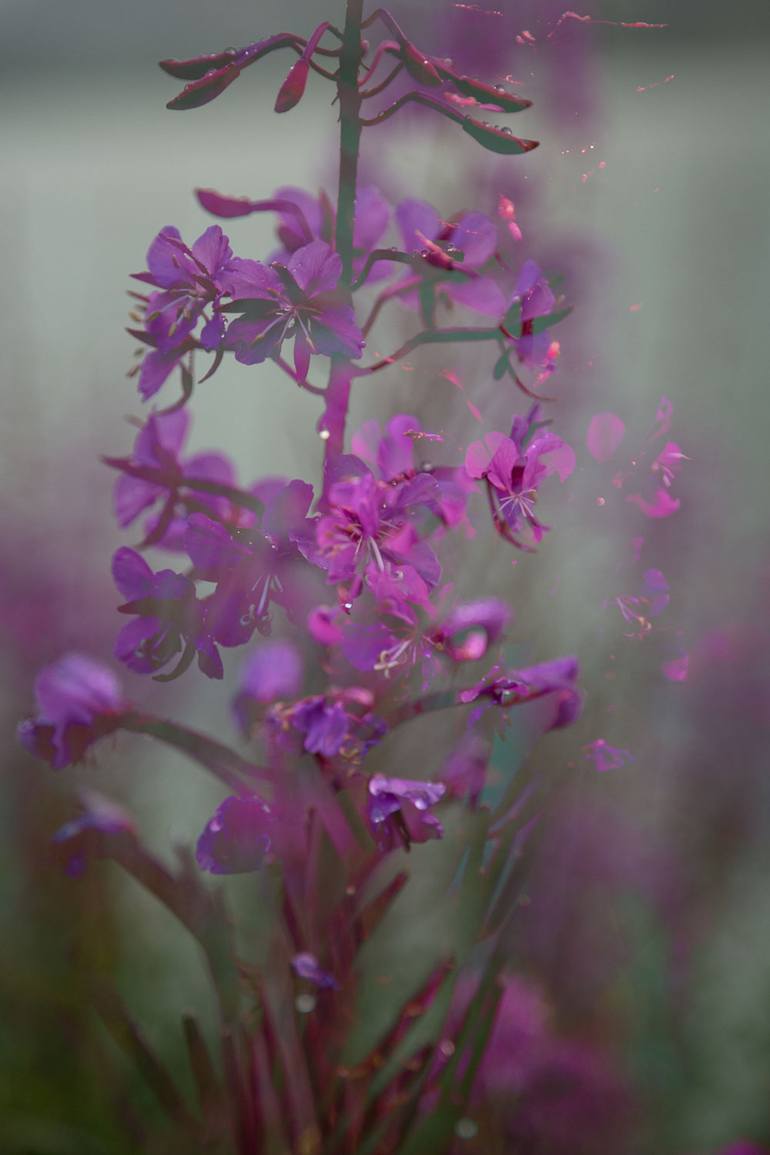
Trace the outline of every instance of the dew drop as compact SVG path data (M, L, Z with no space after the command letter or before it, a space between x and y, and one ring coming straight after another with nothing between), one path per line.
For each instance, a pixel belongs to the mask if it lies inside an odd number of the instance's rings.
M300 993L295 1000L295 1006L298 1012L302 1014L306 1014L310 1013L315 1009L317 1000L314 995L307 993Z
M601 507L602 506L606 505L606 499L603 497L597 497L596 501L596 505Z
M471 1118L465 1117L458 1121L455 1128L455 1132L458 1138L465 1139L472 1139L478 1134L478 1126Z
M327 441L330 437L330 431L327 429L323 429L319 431L319 435L322 440Z

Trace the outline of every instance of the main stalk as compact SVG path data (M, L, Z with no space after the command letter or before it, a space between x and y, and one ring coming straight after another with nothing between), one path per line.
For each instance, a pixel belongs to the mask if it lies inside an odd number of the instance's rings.
M358 164L361 132L360 108L361 102L358 79L362 57L362 40L363 0L348 0L337 83L340 114L340 159L335 244L342 262L340 289L349 301L353 277L353 252ZM344 451L345 430L350 393L352 366L345 358L333 358L327 392L326 409L319 426L325 441L325 464Z

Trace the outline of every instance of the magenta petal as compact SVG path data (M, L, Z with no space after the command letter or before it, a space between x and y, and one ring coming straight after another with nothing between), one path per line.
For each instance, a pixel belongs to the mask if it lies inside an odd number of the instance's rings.
M435 240L441 229L441 218L434 208L427 202L412 198L408 198L399 203L396 209L396 218L402 234L404 249L408 252L421 251L425 246L425 240Z
M168 351L152 350L145 355L142 363L138 381L139 392L143 400L148 400L159 391L181 359L182 352L179 348Z
M223 232L219 225L211 225L194 243L191 250L194 257L199 262L212 274L216 273L222 265L226 263L232 255L229 239Z
M230 197L221 194L212 189L195 189L196 196L201 206L213 215L222 218L234 218L249 215L253 210L254 201L244 197Z
M162 287L169 287L180 280L180 263L185 246L180 247L181 235L178 229L173 226L166 226L157 235L151 243L146 256L147 267L155 283Z
M389 480L410 472L414 466L414 438L408 434L421 430L421 425L415 416L399 414L390 419L385 436L381 440L377 454L377 462L384 480Z
M184 476L191 478L219 482L225 484L234 485L236 477L235 468L231 460L223 454L213 452L205 453L206 452L190 456L184 463Z
M611 459L617 451L625 436L625 426L622 420L615 414L611 412L602 412L593 416L589 424L586 436L586 444L589 452L596 462L602 463Z
M153 572L147 563L136 551L126 547L121 547L115 553L112 560L112 576L119 591L128 601L134 601L148 596L151 590L153 581Z
M206 826L197 843L196 858L201 869L216 874L229 874L250 872L260 868L270 851L272 842L272 816L269 808L257 795L247 797L229 796L219 807Z
M42 720L58 725L67 722L90 723L98 714L120 711L123 701L120 683L111 669L102 663L83 655L70 653L43 669L35 681L35 694Z
M153 505L162 492L161 488L135 477L123 474L117 478L113 490L113 507L118 524L123 528L131 524L143 510Z
M362 355L365 344L361 331L356 322L353 307L346 305L340 305L332 307L326 307L313 326L313 338L316 351L326 356L343 355L356 359Z
M160 620L154 617L138 617L129 622L119 632L115 642L114 653L116 657L134 671L140 673L147 673L155 669L152 657L139 654L143 644L158 634L162 627Z
M299 288L308 296L331 292L336 288L342 269L341 258L325 242L315 241L295 251L287 262L287 267Z
M259 646L248 659L241 676L241 695L263 703L273 702L278 699L295 697L300 688L303 670L301 655L294 645L285 641L276 640L266 642Z
M639 495L629 495L626 500L637 505L644 515L652 519L662 519L670 516L677 512L681 504L678 499L674 499L666 489L659 488L653 500L649 501Z
M485 264L494 254L497 247L497 229L494 223L482 213L472 212L465 214L454 228L450 242L464 254L464 260L458 263L461 267L478 268Z
M189 410L181 409L172 413L164 414L151 414L136 439L132 455L134 463L156 467L160 464L159 450L175 457L184 444L191 420Z
M208 352L216 351L221 345L225 335L226 328L224 319L220 313L215 313L206 323L200 333L200 343L203 349Z
M368 253L381 238L387 229L390 218L390 206L380 190L373 186L366 186L358 190L356 205L354 233L354 247Z
M455 302L484 316L495 318L501 318L505 314L507 306L507 299L499 285L490 277L482 276L474 279L452 283L444 288L448 296Z

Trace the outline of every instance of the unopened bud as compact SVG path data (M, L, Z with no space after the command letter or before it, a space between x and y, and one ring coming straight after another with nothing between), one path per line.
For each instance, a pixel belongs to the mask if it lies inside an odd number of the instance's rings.
M298 104L305 92L309 71L309 63L305 58L300 58L293 65L279 90L274 107L275 112L283 113L292 109Z

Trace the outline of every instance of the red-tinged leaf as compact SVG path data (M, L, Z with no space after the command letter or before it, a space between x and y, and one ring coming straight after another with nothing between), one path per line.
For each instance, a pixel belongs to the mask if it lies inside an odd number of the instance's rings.
M507 127L500 127L468 117L462 120L463 130L486 149L504 155L520 155L531 151L539 145L538 141L517 138Z
M279 90L274 107L275 113L284 113L294 108L300 101L305 92L309 71L309 62L303 58L299 58L291 68Z
M228 219L249 215L252 211L256 211L255 206L259 204L246 197L230 197L219 193L212 189L196 189L195 194L201 207L216 217Z
M474 78L457 74L439 63L437 67L442 78L448 81L460 95L472 98L485 105L493 105L501 111L512 113L524 110L532 106L532 101L509 92L500 86L491 85Z
M172 110L186 110L201 107L218 97L240 74L240 67L234 64L230 64L222 68L208 73L201 78L188 84L179 95L168 102L166 107Z
M169 75L177 79L189 81L200 79L208 73L224 67L235 60L243 50L228 48L217 53L205 54L185 60L166 59L159 62L159 67Z

